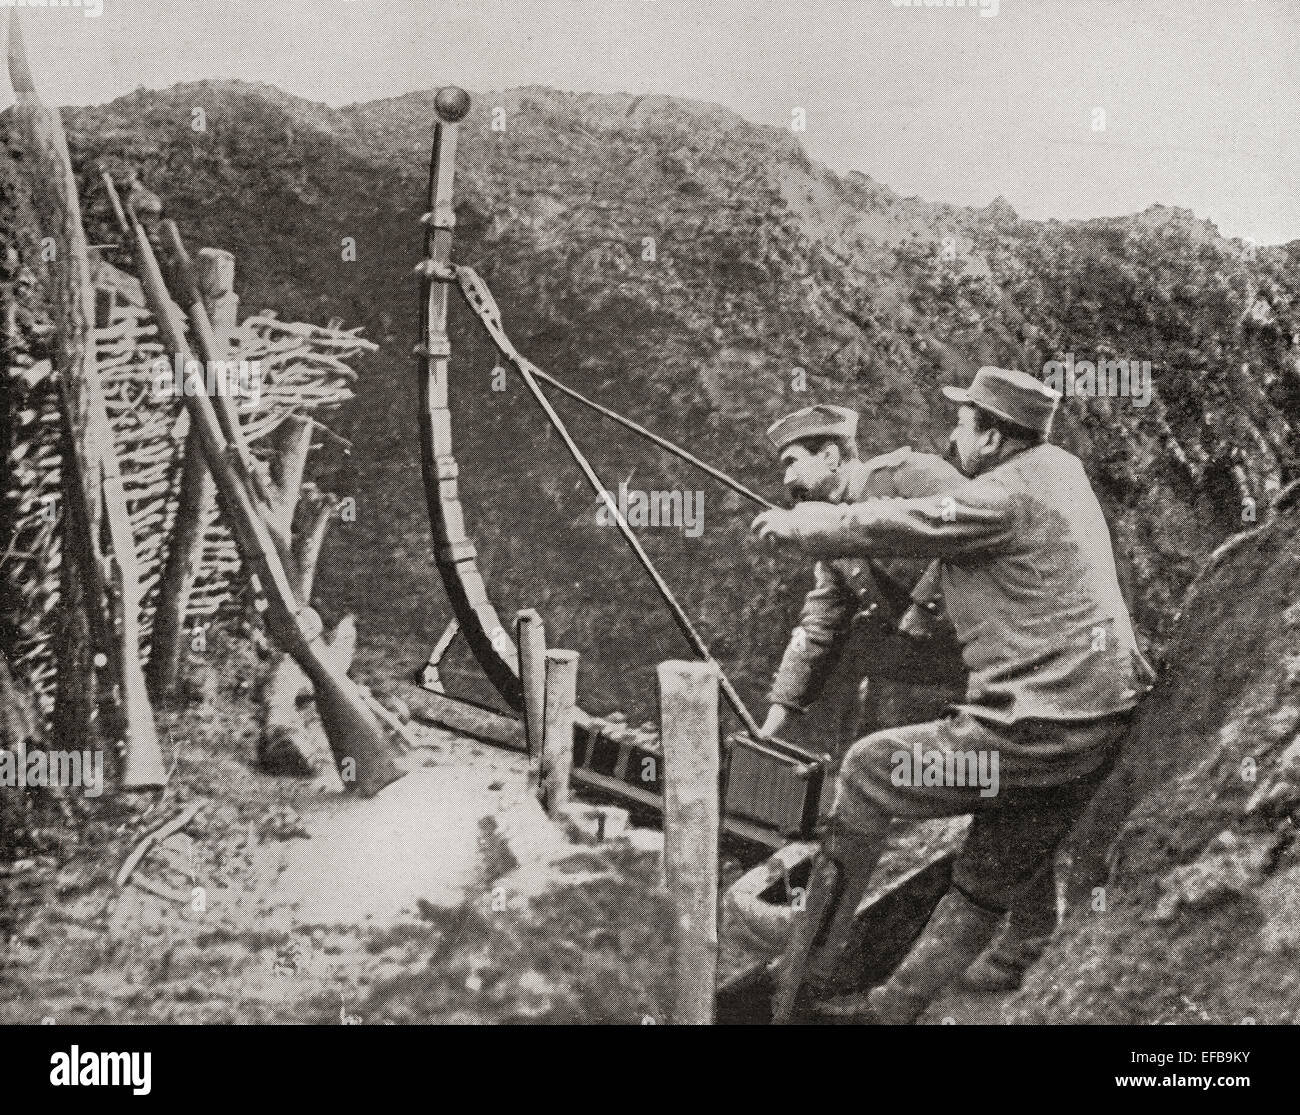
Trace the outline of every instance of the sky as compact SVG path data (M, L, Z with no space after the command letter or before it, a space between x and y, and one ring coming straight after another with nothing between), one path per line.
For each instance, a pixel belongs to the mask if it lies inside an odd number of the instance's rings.
M21 14L38 89L51 104L98 104L131 91L204 78L263 80L302 97L339 105L455 83L477 92L537 83L573 91L659 93L718 102L757 122L788 126L797 106L806 112L808 153L840 172L860 170L904 195L979 207L1002 195L1026 218L1083 218L1136 212L1155 202L1189 208L1225 233L1272 245L1300 237L1300 0L980 0L986 7L907 7L894 0L222 0L83 0L87 7L26 8ZM13 100L5 82L0 108Z

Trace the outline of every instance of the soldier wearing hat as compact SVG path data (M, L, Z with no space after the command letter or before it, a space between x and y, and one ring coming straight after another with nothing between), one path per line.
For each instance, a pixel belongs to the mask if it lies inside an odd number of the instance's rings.
M793 717L803 714L818 699L841 656L855 623L869 625L875 643L902 621L908 634L931 636L943 630L937 581L933 576L912 600L897 578L913 572L913 561L894 562L889 571L860 559L818 561L814 569L814 587L809 593L768 695L769 709L763 729L766 734L779 736ZM917 452L905 447L864 461L860 460L856 440L858 414L840 406L818 405L805 408L775 422L766 432L784 467L784 484L795 503L813 501L847 505L874 498L925 496L952 488L964 479L955 467L937 455ZM937 669L901 641L889 654L896 672L907 672L917 680L936 680Z
M937 558L944 599L969 671L965 698L942 719L873 733L854 744L841 766L830 828L783 961L776 1015L787 1016L803 983L834 988L834 974L858 905L879 859L891 818L921 819L972 813L972 826L953 870L953 883L911 951L886 983L840 1009L871 1021L910 1023L989 944L1004 914L1044 877L1056 848L1108 770L1150 673L1139 651L1119 586L1108 528L1079 459L1047 441L1060 396L1026 373L985 366L968 389L943 389L960 410L949 440L966 479L941 494L895 499L868 498L848 506L820 500L758 515L752 528L762 538L796 547L810 555ZM999 777L994 793L968 779L929 775L970 769L970 757L996 758ZM926 773L901 777L903 755L924 757Z

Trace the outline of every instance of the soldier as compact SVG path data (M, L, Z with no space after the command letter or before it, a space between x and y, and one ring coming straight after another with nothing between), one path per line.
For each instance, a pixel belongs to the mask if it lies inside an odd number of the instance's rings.
M882 643L902 614L905 631L917 637L931 636L946 629L938 617L940 596L934 577L924 579L929 586L904 614L909 601L906 592L884 569L860 559L818 561L814 571L815 583L807 598L768 695L769 708L762 732L780 736L794 716L802 715L816 701L839 660L856 621L869 621L873 644ZM794 502L856 503L869 498L926 496L956 487L963 479L960 472L941 457L905 448L861 462L856 441L858 413L844 407L819 405L802 409L774 423L767 432L785 470L784 483ZM891 658L892 673L923 681L954 674L951 662L945 675L936 665L949 641L941 639L926 648L932 654L917 654L901 639L889 655L867 652L866 660Z
M940 720L876 732L855 743L841 766L828 837L814 865L805 911L797 918L782 967L775 1017L787 1020L806 975L814 985L831 985L858 905L881 853L891 818L921 819L973 813L972 825L953 872L953 886L939 903L920 938L887 983L843 1008L883 1023L912 1023L942 989L988 945L1006 911L1042 882L1056 848L1110 767L1148 673L1119 587L1107 525L1079 459L1047 441L1060 396L1024 373L985 366L968 389L944 388L944 395L961 407L950 440L966 480L949 492L914 498L870 499L851 505L811 502L758 515L752 528L760 536L813 555L938 558L943 596L969 671L966 698ZM967 772L994 770L993 792Z
M817 562L814 581L771 687L763 734L780 736L818 700L856 626L863 636L857 645L859 660L871 677L932 686L925 700L911 702L913 719L937 714L939 703L960 696L966 680L959 648L942 608L938 562L933 563L913 589L908 610L898 617L907 597L893 579L909 561L895 562L887 572L858 558ZM868 498L917 497L954 489L965 476L945 458L904 448L861 462L856 439L858 414L847 408L823 405L804 408L774 423L767 432L784 468L784 485L795 502L855 503ZM1040 956L1056 924L1055 879L1050 861L1012 909L1003 931L964 975L966 986L973 990L1003 990L1018 986L1025 970Z

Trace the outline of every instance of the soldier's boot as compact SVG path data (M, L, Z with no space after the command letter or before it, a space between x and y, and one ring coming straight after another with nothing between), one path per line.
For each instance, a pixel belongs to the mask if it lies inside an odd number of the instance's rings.
M990 945L967 970L959 982L963 989L984 992L1010 991L1020 987L1025 973L1041 956L1057 925L1055 855L1047 855L1012 906L1005 925Z
M773 1022L779 1025L790 1021L801 990L810 983L824 988L829 974L836 970L850 936L854 916L882 852L889 819L883 815L871 830L854 830L833 820L829 837L813 863L803 910L797 917L779 967L773 1005Z
M842 871L842 883L836 906L816 944L806 975L807 986L821 997L842 990L841 982L847 974L844 970L845 953L851 942L855 917L883 851L890 819L880 816L877 827L870 830L853 829L838 823L830 841L830 855Z
M977 905L953 887L941 899L922 933L905 958L886 983L872 990L867 997L873 1022L889 1025L908 1025L914 1023L941 991L959 975L986 946L997 930L1002 914Z
M1026 935L1023 929L1015 924L1014 919L1009 919L986 950L971 964L959 981L959 986L966 990L982 992L1012 991L1019 988L1028 969L1034 965L1044 952L1052 934Z

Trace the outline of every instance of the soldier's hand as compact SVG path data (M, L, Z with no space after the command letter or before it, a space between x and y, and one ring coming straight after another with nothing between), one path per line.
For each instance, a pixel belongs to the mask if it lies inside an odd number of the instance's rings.
M762 512L756 516L751 525L751 531L760 542L772 547L785 543L794 543L797 539L793 513L782 509L770 509Z

